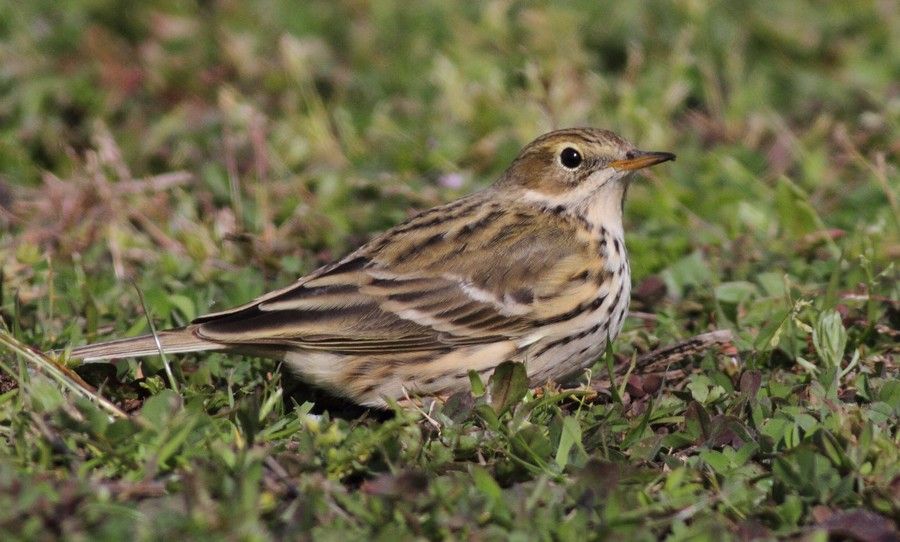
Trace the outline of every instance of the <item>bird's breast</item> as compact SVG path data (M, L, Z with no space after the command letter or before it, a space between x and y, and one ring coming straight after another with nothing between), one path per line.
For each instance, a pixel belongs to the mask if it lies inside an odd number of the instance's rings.
M598 285L592 297L579 305L578 315L568 320L548 326L534 335L524 357L532 383L538 385L549 380L560 380L593 364L605 350L607 342L615 339L622 329L630 301L630 269L624 243L620 237L605 233L598 244L599 257L605 270L603 281Z

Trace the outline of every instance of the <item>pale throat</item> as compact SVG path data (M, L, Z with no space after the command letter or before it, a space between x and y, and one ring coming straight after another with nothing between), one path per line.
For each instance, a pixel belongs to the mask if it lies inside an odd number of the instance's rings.
M593 234L604 242L602 251L605 267L609 270L614 272L618 270L620 279L626 284L625 288L630 289L630 268L624 241L623 220L623 208L628 182L622 179L614 179L604 184L586 201L576 211L587 223L591 224ZM627 306L629 296L625 296L624 304Z
M624 200L627 190L627 181L621 180L611 180L605 183L579 205L573 209L598 231L604 229L614 237L624 241L623 220L623 212Z
M541 205L550 209L565 209L566 213L579 217L589 226L594 234L598 235L602 232L624 241L623 222L623 206L628 182L621 173L606 169L595 173L576 187L562 194L550 195L531 190L525 192L524 199Z

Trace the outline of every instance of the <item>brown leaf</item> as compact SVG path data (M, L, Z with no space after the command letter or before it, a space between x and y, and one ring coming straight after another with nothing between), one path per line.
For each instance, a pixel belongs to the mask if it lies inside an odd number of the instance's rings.
M577 474L578 479L584 484L585 491L579 499L578 503L592 509L600 499L604 499L618 487L621 477L626 469L623 465L607 462L592 457Z
M740 379L739 388L742 393L746 394L749 399L755 398L760 388L762 377L760 372L756 370L748 370L743 373Z
M764 539L768 540L772 538L770 530L764 525L758 521L752 519L748 519L743 521L737 526L735 534L737 539L743 541L750 541Z
M860 542L895 542L900 540L900 536L894 526L892 521L882 516L870 511L862 509L854 509L837 512L823 521L817 523L816 527L827 531L830 539L848 539Z
M834 511L827 506L821 505L817 505L812 507L811 512L810 511L812 517L817 524L824 522L830 518L834 515Z
M661 388L663 381L662 375L657 374L650 374L642 377L642 390L647 394L655 394Z
M646 394L643 388L643 379L639 376L633 374L629 376L628 381L626 385L626 390L632 397L637 398L643 397Z
M444 405L442 410L445 415L455 422L459 422L467 418L474 408L475 400L472 394L469 390L465 390L453 394L448 398Z
M663 299L668 291L665 283L658 275L651 275L640 282L638 286L633 290L632 296L642 309L651 309Z
M416 471L403 471L396 474L387 473L381 474L369 480L364 481L360 489L365 493L378 496L412 498L427 490L428 484L428 478L424 473Z

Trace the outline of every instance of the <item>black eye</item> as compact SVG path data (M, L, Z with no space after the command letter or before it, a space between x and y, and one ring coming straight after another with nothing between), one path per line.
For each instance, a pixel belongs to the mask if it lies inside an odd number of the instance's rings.
M575 169L582 163L583 159L579 151L571 147L565 147L560 154L560 160L563 166L569 169Z

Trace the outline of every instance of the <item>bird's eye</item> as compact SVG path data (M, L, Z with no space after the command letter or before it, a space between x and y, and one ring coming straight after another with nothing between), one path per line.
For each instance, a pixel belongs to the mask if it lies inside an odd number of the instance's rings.
M569 169L575 169L580 166L583 160L581 153L577 150L571 147L567 147L560 152L560 161L563 166Z

